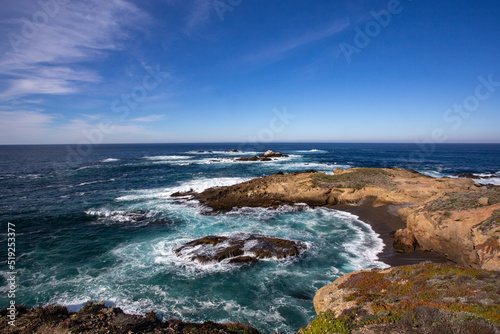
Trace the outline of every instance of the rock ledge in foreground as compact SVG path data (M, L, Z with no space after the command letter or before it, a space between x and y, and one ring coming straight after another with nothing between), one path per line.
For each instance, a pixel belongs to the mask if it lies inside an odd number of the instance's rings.
M9 326L7 317L8 309L0 310L0 333L30 334L35 333L78 333L99 334L146 333L150 334L155 333L183 334L187 333L194 334L217 333L244 334L259 334L258 330L245 323L228 323L222 324L209 321L202 323L192 323L174 319L162 321L159 320L154 312L149 312L146 316L127 314L117 307L105 307L104 302L98 303L88 303L77 313L69 312L65 306L50 305L44 308L40 307L29 310L22 306L16 306L16 313L15 326Z
M323 333L386 333L390 334L405 333L439 334L444 333L470 333L495 334L500 333L500 276L498 272L466 268L448 264L418 264L420 265L402 266L383 270L359 271L344 275L331 284L320 289L314 298L314 305L318 317L298 333L302 334Z

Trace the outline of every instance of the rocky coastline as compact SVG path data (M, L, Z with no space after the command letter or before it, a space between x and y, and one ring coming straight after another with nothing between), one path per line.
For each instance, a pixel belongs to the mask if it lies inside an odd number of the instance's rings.
M444 255L451 261L463 266L491 270L500 270L500 186L484 186L466 178L446 178L436 179L411 170L395 169L355 168L346 170L337 169L333 175L312 171L286 174L280 173L255 179L239 184L227 187L212 188L191 195L214 213L226 212L239 207L276 207L303 203L314 207L318 206L344 210L350 208L381 209L394 217L388 222L400 221L392 224L394 241L391 245L396 252L405 253L412 252L416 250L431 251Z
M482 185L469 178L447 178L435 179L411 170L395 169L355 168L346 170L337 169L333 176L313 171L265 176L232 186L211 188L201 192L178 193L172 196L191 197L206 207L206 214L217 214L241 207L277 207L285 205L306 205L347 211L357 215L381 235L387 247L380 259L392 266L388 269L353 272L343 276L318 291L314 299L314 304L318 317L298 333L500 333L500 186ZM160 321L153 312L145 317L126 315L118 308L107 308L102 304L89 304L77 313L68 313L65 307L50 306L44 309L18 309L19 325L14 333L76 332L89 333L239 333L259 333L246 324L191 324L176 320ZM189 255L193 261L233 261L237 263L254 263L260 258L272 257L281 258L299 255L306 247L299 242L258 235L209 236L186 243L173 250L179 255ZM0 328L4 333L8 328L6 317L7 309L3 311ZM210 248L208 253L196 254L193 249ZM248 246L247 242L260 246L259 252Z
M52 305L28 310L22 306L18 306L14 326L8 324L8 310L0 310L0 333L31 334L37 333L45 334L81 333L102 334L146 333L153 334L167 333L172 334L186 334L219 333L236 334L240 333L253 334L260 334L258 330L245 323L226 323L222 324L209 321L202 323L194 323L186 322L176 319L160 320L153 311L144 316L127 314L117 307L106 307L104 302L94 303L88 302L77 312L69 312L65 306Z

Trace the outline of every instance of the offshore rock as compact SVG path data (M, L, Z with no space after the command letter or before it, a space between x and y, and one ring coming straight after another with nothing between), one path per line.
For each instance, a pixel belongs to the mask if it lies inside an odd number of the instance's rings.
M263 154L258 157L269 157L267 158L276 157L288 157L288 155L280 153L281 152L273 152L272 150L268 150Z
M304 252L307 247L304 242L283 239L254 234L238 234L230 236L208 236L184 244L174 249L175 255L203 264L213 262L226 262L234 264L239 263L254 263L261 259L273 258L282 259L297 256Z
M236 161L272 161L271 157L272 158L289 157L288 155L280 153L281 152L274 152L270 150L269 150L264 153L264 154L251 157L244 157L236 159Z

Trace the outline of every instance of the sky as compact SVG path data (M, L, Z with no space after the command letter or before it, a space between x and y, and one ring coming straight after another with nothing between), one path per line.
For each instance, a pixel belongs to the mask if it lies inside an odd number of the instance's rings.
M3 0L0 17L0 144L156 143L211 142L431 142L439 143L476 142L500 143L500 2L496 0L473 1L393 0L140 0Z

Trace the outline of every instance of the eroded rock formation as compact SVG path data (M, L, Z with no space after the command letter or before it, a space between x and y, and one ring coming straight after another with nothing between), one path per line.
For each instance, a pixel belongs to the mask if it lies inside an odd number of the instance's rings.
M297 256L306 250L306 245L299 241L294 241L254 234L237 234L230 236L208 236L184 244L174 249L174 251L177 255L199 263L219 262L226 261L233 264L242 263L254 263L261 259L275 258L280 259Z

